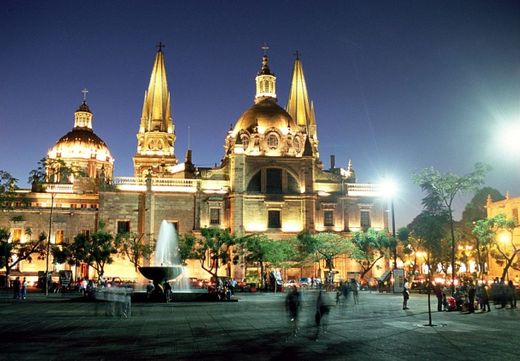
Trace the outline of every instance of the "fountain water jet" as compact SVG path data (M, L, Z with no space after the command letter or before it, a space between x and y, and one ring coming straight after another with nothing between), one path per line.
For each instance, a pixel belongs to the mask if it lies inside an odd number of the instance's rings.
M159 236L156 246L154 260L150 266L145 266L139 267L139 270L144 277L153 281L156 293L163 293L163 283L175 279L183 273L183 268L180 262L178 251L178 242L176 230L173 224L165 220L163 220L160 225Z

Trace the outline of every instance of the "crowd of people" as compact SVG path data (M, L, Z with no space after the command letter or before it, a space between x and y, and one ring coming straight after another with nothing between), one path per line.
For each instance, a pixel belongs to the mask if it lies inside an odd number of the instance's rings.
M491 312L491 301L498 308L506 308L508 304L511 309L516 309L518 291L515 285L511 280L507 282L497 277L492 282L488 283L471 279L464 279L461 285L454 288L453 293L450 286L439 282L430 285L433 294L435 294L437 301L437 311L460 311L468 313L475 313L476 309L482 312ZM410 292L409 282L405 282L405 286L403 292L403 309L408 309L407 304ZM428 291L428 284L426 288Z

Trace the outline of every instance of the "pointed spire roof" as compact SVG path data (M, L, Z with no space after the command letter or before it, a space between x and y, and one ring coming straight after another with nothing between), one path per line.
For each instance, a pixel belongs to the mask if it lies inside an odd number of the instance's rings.
M315 125L314 113L308 98L307 89L301 61L298 52L296 52L296 58L294 63L291 87L287 107L287 111L293 118L299 126L305 127L310 135L314 136L313 132L310 131L310 126Z
M159 44L155 58L148 88L145 93L145 97L143 105L140 131L161 131L170 133L173 132L173 126L171 114L170 95L168 88L164 54L162 50L163 45Z

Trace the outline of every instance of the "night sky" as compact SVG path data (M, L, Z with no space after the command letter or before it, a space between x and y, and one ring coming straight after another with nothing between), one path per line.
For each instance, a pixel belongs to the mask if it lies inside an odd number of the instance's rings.
M314 102L317 120L320 156L326 168L330 167L329 154L336 154L336 166L345 167L351 158L360 182L377 182L386 175L399 183L400 191L395 203L397 226L406 225L421 211L421 191L411 180L412 173L429 166L463 175L471 171L474 163L479 161L491 164L493 168L485 184L520 197L520 156L501 146L497 136L507 124L520 123L520 1L156 1L4 1L0 4L0 169L10 172L25 188L29 173L55 142L73 127L73 114L82 100L81 88L88 88L88 103L94 115L93 130L107 143L115 160L115 176L133 176L132 158L136 150L136 140L144 93L147 88L158 41L163 41L177 139L174 153L182 161L190 139L194 162L200 166L211 166L221 161L226 131L252 103L255 93L255 76L260 66L263 42L269 44L270 68L276 75L279 104L286 107L295 50L300 51L310 97ZM458 200L458 216L468 197Z

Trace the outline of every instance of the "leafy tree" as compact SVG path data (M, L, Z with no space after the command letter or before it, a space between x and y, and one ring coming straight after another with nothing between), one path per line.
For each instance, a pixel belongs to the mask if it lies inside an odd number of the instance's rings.
M365 276L379 260L388 255L388 250L391 245L391 236L385 231L377 231L370 227L366 232L355 232L351 240L353 244L352 258L358 262L362 269L360 276L363 280Z
M401 227L397 230L396 239L397 237L397 242L403 245L403 251L404 255L410 254L409 253L409 248L407 247L409 239L409 231L407 227ZM402 257L403 263L404 261L404 257Z
M30 171L28 180L34 187L39 188L40 185L44 183L70 183L70 176L86 176L85 172L80 168L74 165L68 164L62 159L52 159L44 156L38 163L36 168Z
M503 265L502 279L505 279L508 273L509 268L514 264L516 258L520 253L520 246L514 242L513 233L516 226L515 221L511 219L507 219L505 215L499 214L489 219L477 221L474 229L474 233L478 241L477 247L482 247L485 251L489 249L491 255L498 263Z
M186 265L186 260L191 258L193 256L193 252L196 241L196 238L191 234L187 234L183 235L179 235L178 238L178 247L179 261L184 265Z
M8 279L11 269L21 262L26 261L31 262L35 254L42 260L45 255L45 245L46 235L42 232L36 240L30 240L26 242L22 242L19 240L9 240L11 236L8 230L4 228L0 228L0 268L5 268L6 272L6 276ZM26 228L25 233L29 238L32 234L30 228Z
M352 253L354 247L350 241L337 234L325 232L313 234L306 232L301 232L297 238L304 253L312 256L314 260L320 261L319 260L323 259L330 274L332 274L334 267L333 261L339 254Z
M455 258L455 247L456 243L455 234L455 229L453 217L453 202L458 195L468 192L476 190L483 182L484 177L491 167L477 162L474 167L475 169L470 173L463 176L459 176L450 172L442 174L437 170L432 167L424 169L413 177L414 180L426 194L422 201L424 208L430 212L436 213L443 208L447 211L451 238L451 255L452 277L454 280L456 275Z
M230 260L230 247L236 243L236 237L232 234L231 234L229 229L205 228L201 230L202 238L198 238L195 242L194 248L191 256L200 261L202 269L209 273L216 279L218 276L218 269L221 263L226 265ZM210 267L207 266L207 260L210 259Z
M120 233L116 236L115 241L115 246L119 252L121 254L129 260L134 266L135 271L137 272L139 267L142 263L142 259L149 259L153 252L154 248L153 244L144 242L143 239L144 234L140 235L136 233L124 232L126 233Z
M410 228L412 237L416 239L418 247L424 249L427 255L425 260L428 268L428 303L429 325L432 326L430 292L430 288L433 277L433 273L436 263L435 255L439 255L442 247L441 242L445 235L444 226L446 223L446 212L434 212L424 211L415 218L409 226Z
M287 262L295 258L296 251L291 240L273 240L264 235L258 234L253 234L241 238L237 240L238 244L238 252L244 257L246 264L251 263L257 263L260 268L260 274L263 275L265 271L265 265L270 264L274 266L282 266Z
M12 203L17 197L15 191L18 188L16 184L18 180L6 171L0 170L0 209L10 209Z
M466 205L464 210L462 214L462 222L472 228L475 222L479 220L487 218L487 214L486 205L488 196L491 196L492 201L499 201L505 199L505 198L499 191L494 188L490 187L485 187L476 191L475 195L473 197L470 202Z
M64 243L59 246L53 247L53 254L57 263L66 263L77 266L82 263L86 263L90 267L95 269L99 278L103 276L105 265L113 263L113 255L117 253L117 249L112 235L104 229L104 225L101 221L99 229L90 235L80 233L74 237L73 241L69 243Z

